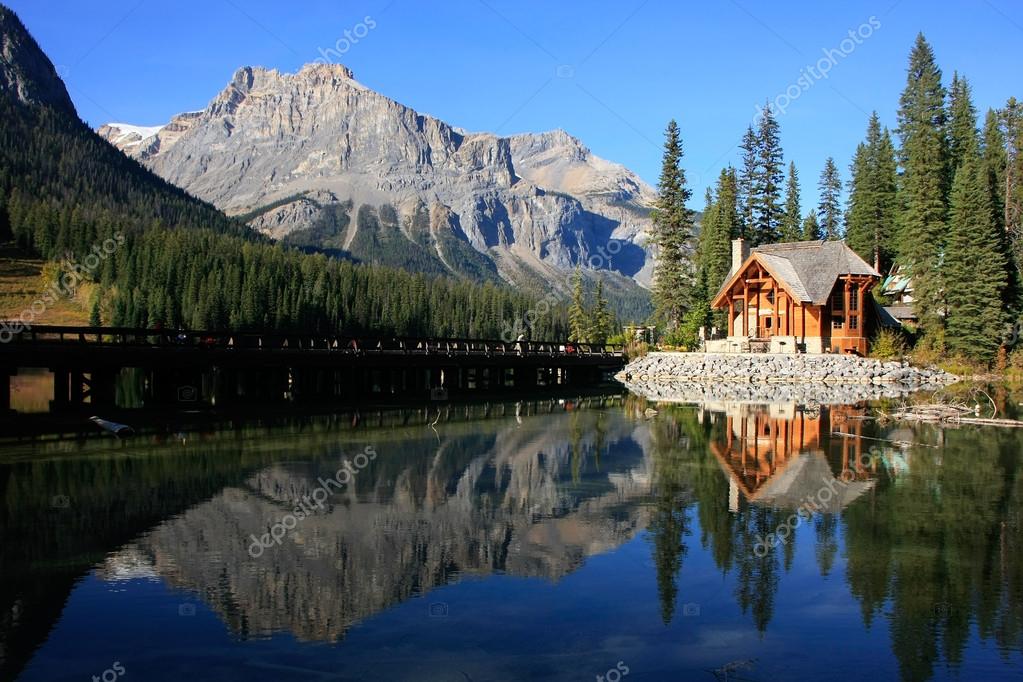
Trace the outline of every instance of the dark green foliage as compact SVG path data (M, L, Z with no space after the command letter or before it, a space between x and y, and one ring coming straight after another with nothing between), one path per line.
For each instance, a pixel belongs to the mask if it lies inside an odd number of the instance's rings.
M662 169L658 186L658 197L653 215L654 228L651 241L658 249L658 259L654 277L654 300L657 316L669 330L677 326L688 308L688 297L693 283L687 256L694 225L693 212L686 206L692 192L687 186L685 173L680 164L683 154L678 125L673 119L667 126Z
M949 91L948 124L949 148L949 172L953 179L956 172L962 164L965 156L968 152L971 145L975 145L977 112L972 102L971 89L967 80L959 77L958 73L954 72Z
M1007 273L1008 259L1003 250L1005 244L994 221L985 168L979 152L975 133L962 139L960 166L956 173L951 195L950 234L943 264L946 281L957 283L946 292L947 308L946 344L950 350L972 358L988 362L994 359L1000 344L1006 318L1003 312L1003 294L1008 282Z
M761 109L761 116L756 137L757 153L757 165L753 190L753 228L751 236L752 246L777 242L780 237L780 231L783 215L781 196L781 189L784 178L783 165L783 152L780 144L779 127L770 106L766 106Z
M609 309L608 301L604 293L604 286L603 279L598 279L595 292L594 306L589 315L589 327L587 340L592 343L605 344L608 338L614 331L614 318Z
M869 121L866 140L858 146L851 168L852 175L849 185L849 199L847 215L846 239L849 246L881 272L886 272L891 264L896 249L896 226L898 218L897 187L897 168L894 148L887 129L882 130L878 116L875 111Z
M799 241L802 237L802 224L800 190L797 170L794 162L790 162L786 184L786 197L784 213L781 226L781 241L786 242Z
M816 212L811 210L804 219L802 227L802 240L809 241L818 240L822 238L821 229L818 221Z
M699 303L694 309L709 310L709 302L715 296L727 277L731 266L731 239L739 234L740 226L737 202L737 179L735 170L730 167L721 170L714 194L708 196L708 207L704 214L703 225L697 251L697 282L700 288ZM726 313L719 311L705 317L696 327L711 324L719 326L726 324Z
M922 329L938 338L943 327L944 289L940 264L946 237L948 178L948 148L946 133L945 91L941 82L941 71L936 64L932 49L921 34L917 38L911 54L906 87L901 95L898 115L900 136L902 143L900 158L903 170L901 186L901 206L899 256L913 277L915 307Z
M743 137L740 147L742 151L742 167L738 174L738 201L740 216L740 231L737 236L749 240L753 239L755 208L755 197L759 158L759 149L757 136L752 126L749 126Z
M828 156L821 174L818 186L819 192L819 200L817 213L819 218L822 238L830 240L836 240L840 238L841 211L840 194L842 185L838 170L833 158Z
M585 341L588 334L588 318L585 307L581 270L577 266L572 279L572 297L569 309L569 340L577 342Z

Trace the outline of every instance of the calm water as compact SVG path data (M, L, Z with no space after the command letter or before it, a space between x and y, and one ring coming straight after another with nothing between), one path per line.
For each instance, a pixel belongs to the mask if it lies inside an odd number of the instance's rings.
M449 408L337 418L116 441L105 438L2 446L0 523L0 678L24 680L544 680L996 680L1023 678L1023 433L1009 430L884 427L862 419L864 409L787 404L660 407L656 415L638 398L614 398Z

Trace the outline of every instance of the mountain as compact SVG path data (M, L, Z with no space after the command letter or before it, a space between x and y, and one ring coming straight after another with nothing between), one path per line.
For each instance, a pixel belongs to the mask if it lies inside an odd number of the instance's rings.
M31 37L18 17L6 7L0 5L0 91L10 94L23 104L46 105L67 113L74 113L75 109L64 85L50 61Z
M73 302L86 322L120 326L218 329L301 330L310 332L498 338L511 322L538 308L536 297L506 286L481 285L448 277L428 277L390 268L373 267L284 248L206 202L167 182L104 140L80 120L53 65L12 11L0 4L0 234L4 282L16 284L17 296L4 297L0 317L20 320L14 327L54 323L60 306L37 307L56 291ZM533 327L534 339L564 338L564 306L555 306ZM35 256L38 267L22 268L4 254L13 241L19 259ZM118 144L141 144L148 130L123 130ZM161 130L162 138L173 139L173 130ZM344 210L335 206L332 215L341 216ZM404 249L415 256L424 250ZM381 212L381 226L390 215Z
M289 243L351 255L356 259L430 271L564 288L565 274L579 263L600 270L623 287L629 279L648 285L650 268L644 244L649 228L654 191L626 167L595 157L582 143L562 131L509 137L468 132L405 106L362 85L345 66L312 63L293 75L251 66L239 69L225 89L202 111L180 114L155 131L117 123L99 127L99 134L168 181L244 220L261 232Z

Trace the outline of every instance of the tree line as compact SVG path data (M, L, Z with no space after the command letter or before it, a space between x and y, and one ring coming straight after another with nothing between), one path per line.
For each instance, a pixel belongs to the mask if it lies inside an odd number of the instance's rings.
M48 106L23 104L6 92L0 94L0 240L12 240L46 259L60 262L63 271L80 268L94 248L117 236L117 249L83 274L92 285L90 324L221 330L298 330L331 333L498 338L507 321L520 317L536 306L536 298L496 283L479 284L447 277L410 273L399 269L359 264L276 244L211 206L160 179L98 137L79 120ZM556 306L533 326L534 339L563 338L568 334L567 307Z
M911 279L921 342L933 352L949 352L987 363L998 356L1007 322L1020 311L1020 273L1023 257L1023 108L1013 97L1000 109L989 109L980 125L968 80L955 72L947 89L932 49L921 33L910 52L906 86L900 96L894 138L874 111L867 122L865 139L857 146L850 165L844 206L842 177L832 156L827 157L818 183L819 201L814 209L802 216L799 173L793 162L785 169L778 124L770 104L762 108L755 126L749 126L742 139L740 168L726 167L707 194L701 229L696 237L684 170L681 136L675 120L667 128L652 240L660 253L654 288L655 315L670 341L692 344L699 326L725 325L721 311L711 312L709 303L727 277L731 262L730 241L741 236L753 247L782 241L842 239L883 275L896 263Z

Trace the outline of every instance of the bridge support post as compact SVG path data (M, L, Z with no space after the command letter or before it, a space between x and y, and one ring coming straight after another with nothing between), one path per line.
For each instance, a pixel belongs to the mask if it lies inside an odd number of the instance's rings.
M11 381L12 371L7 369L0 369L0 413L7 412L11 409Z
M51 370L53 375L53 398L50 402L50 412L59 412L67 410L69 405L70 393L70 372L63 368L55 368Z

